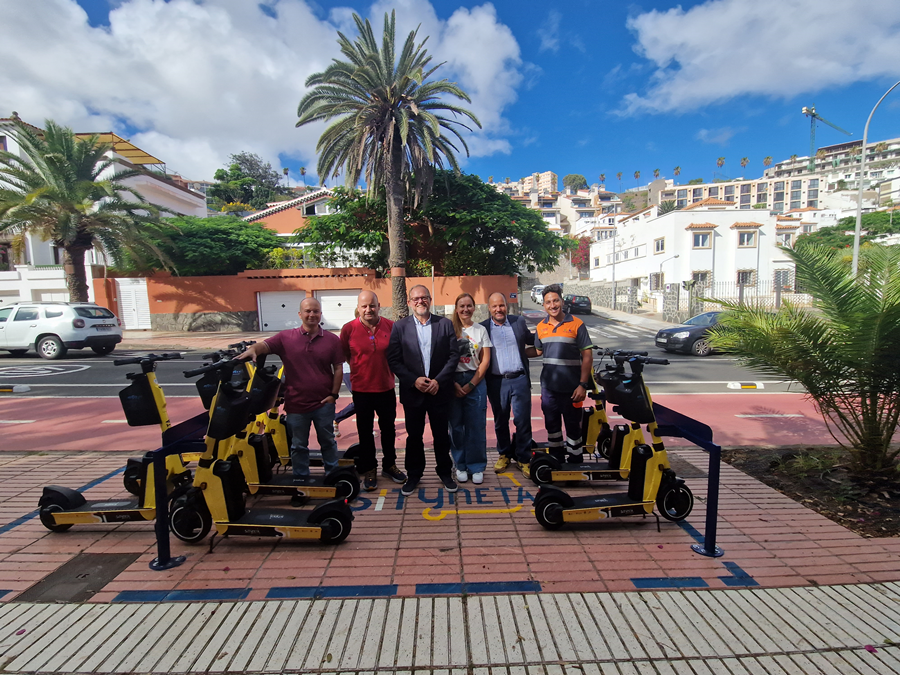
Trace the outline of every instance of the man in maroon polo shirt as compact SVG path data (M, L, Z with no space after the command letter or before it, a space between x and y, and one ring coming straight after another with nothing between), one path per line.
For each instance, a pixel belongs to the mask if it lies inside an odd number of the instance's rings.
M368 492L377 489L377 460L373 433L374 415L378 416L383 455L382 462L382 475L397 483L405 483L406 475L396 467L395 437L396 397L394 386L395 380L387 361L386 352L393 324L392 320L379 316L380 304L376 294L370 291L362 291L358 297L357 311L359 316L342 327L340 338L345 358L350 364L350 380L359 438L359 450L356 463L357 469L364 478L363 485Z
M291 456L294 483L298 485L309 484L309 444L310 424L314 425L321 450L326 473L338 467L337 446L334 435L335 402L339 395L343 372L342 365L344 358L340 338L321 328L321 305L317 299L308 297L301 302L299 315L302 323L300 327L283 331L252 346L236 358L256 360L257 355L272 353L280 357L284 366L285 378L285 402L286 424L292 432Z

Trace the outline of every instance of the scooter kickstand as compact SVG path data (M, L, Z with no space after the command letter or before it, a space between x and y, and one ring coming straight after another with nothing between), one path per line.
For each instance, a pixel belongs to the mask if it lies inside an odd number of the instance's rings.
M215 543L215 539L218 533L217 531L214 531L209 541L209 547L208 552L212 555L213 551Z

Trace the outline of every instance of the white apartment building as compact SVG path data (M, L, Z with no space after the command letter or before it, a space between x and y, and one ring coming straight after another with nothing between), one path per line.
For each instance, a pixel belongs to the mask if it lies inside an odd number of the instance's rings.
M701 287L723 281L751 286L759 281L775 283L784 288L793 284L793 263L784 252L784 246L791 246L802 230L802 218L780 218L766 211L748 213L736 204L710 202L685 210L675 211L653 218L635 214L619 223L611 233L593 244L591 250L591 280L636 286L648 300L661 295L666 284L694 279Z

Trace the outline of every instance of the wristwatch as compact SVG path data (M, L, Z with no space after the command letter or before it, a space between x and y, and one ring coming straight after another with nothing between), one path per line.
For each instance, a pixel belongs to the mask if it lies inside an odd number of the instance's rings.
M581 382L578 384L586 390L587 390L592 387L592 383L590 382Z
M337 393L331 393L330 396L332 396L336 401L339 397L339 392Z

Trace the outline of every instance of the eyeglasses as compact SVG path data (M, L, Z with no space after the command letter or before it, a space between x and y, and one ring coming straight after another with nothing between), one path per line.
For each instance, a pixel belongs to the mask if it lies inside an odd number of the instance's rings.
M431 296L419 296L421 297L410 298L410 302L417 304L422 302L426 302L431 300Z

